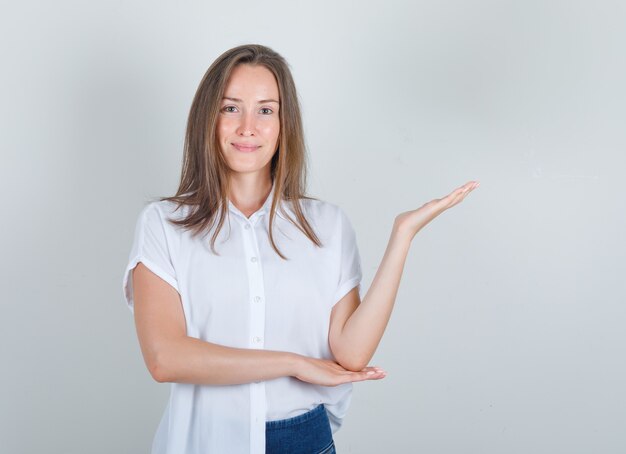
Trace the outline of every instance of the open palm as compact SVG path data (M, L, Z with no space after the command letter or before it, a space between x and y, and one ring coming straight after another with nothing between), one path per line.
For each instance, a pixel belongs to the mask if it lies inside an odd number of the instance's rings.
M411 238L433 219L446 210L458 204L481 183L475 181L471 181L456 189L446 196L442 198L432 200L426 203L417 209L404 212L398 215L395 220L395 224L398 230L411 235Z

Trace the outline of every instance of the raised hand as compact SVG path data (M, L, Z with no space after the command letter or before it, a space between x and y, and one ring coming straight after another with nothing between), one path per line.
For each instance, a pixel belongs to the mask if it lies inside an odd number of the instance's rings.
M426 225L441 213L459 203L473 190L481 184L476 181L471 181L456 189L446 196L442 198L431 200L417 209L404 212L398 215L394 221L394 225L397 230L406 234L412 238Z
M336 386L344 383L361 381L366 380L376 380L384 378L387 375L385 371L377 367L367 367L359 371L352 371L344 368L333 360L316 358L301 356L297 365L296 370L293 376L298 379L309 383L327 386Z

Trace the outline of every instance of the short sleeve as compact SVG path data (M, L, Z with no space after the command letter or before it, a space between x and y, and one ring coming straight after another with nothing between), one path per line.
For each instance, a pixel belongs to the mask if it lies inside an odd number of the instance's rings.
M334 295L333 304L335 304L339 301L352 289L357 285L360 294L362 276L361 261L356 238L355 232L350 221L341 208L339 209L340 225L339 231L341 236L340 241L340 270L339 274L338 285Z
M172 262L170 246L165 224L167 220L163 218L154 201L143 208L138 217L135 228L134 236L127 265L124 272L123 281L123 291L125 300L130 311L134 313L133 285L132 280L132 271L140 261L155 274L179 291L175 270Z

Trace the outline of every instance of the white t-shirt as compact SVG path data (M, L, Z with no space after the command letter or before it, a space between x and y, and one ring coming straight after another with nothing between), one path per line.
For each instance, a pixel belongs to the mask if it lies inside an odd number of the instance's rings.
M132 269L140 262L178 291L182 301L188 336L230 347L287 351L318 358L332 358L328 340L330 314L334 305L353 288L361 285L362 271L354 230L343 210L336 205L325 201L301 199L304 214L324 246L319 248L283 215L279 205L273 231L275 244L289 260L282 260L272 248L269 238L269 212L274 191L274 186L262 208L247 218L229 201L229 213L216 240L215 247L220 256L213 254L210 248L211 231L192 239L189 231L168 222L167 218L182 218L190 207L184 206L174 213L175 203L167 201L151 202L143 208L138 218L128 264L123 277L124 297L129 308L133 313ZM313 385L288 376L276 379L254 383L220 386L172 383L170 397L153 441L152 454L256 454L265 452L265 422L297 416L324 402L334 434L340 426L351 400L352 383L331 387ZM289 201L281 200L282 208L295 219Z

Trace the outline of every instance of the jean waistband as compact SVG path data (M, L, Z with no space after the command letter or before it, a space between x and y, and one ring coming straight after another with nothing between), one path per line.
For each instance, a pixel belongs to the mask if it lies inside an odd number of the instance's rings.
M319 405L305 413L291 418L279 420L270 421L266 421L266 430L281 429L287 427L304 423L315 419L321 417L326 417L325 412L325 408L323 404L319 404Z

